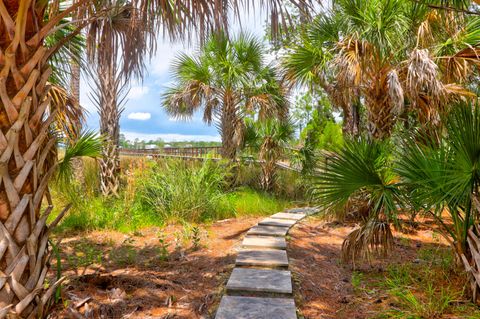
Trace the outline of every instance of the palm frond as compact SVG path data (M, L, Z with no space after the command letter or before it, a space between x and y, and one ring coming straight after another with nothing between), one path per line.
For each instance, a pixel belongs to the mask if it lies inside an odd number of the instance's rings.
M60 133L64 138L71 139L77 138L80 133L81 128L85 118L86 110L82 108L77 100L69 92L59 85L52 84L49 91L48 96L50 100L49 107L49 114L55 114L54 129L55 131Z
M72 162L73 158L86 157L96 158L101 156L101 154L103 139L94 132L90 131L86 131L81 134L75 141L71 142L67 142L64 157L59 162L57 170L59 180L63 182L67 182L71 180L73 173Z
M352 262L354 267L355 267L357 261L364 260L370 261L373 256L377 255L385 256L390 252L391 252L394 246L394 239L390 225L387 223L375 220L370 220L357 229L351 232L344 241L342 245L342 260Z
M385 218L395 220L397 205L401 202L395 179L390 167L388 145L384 142L378 142L362 138L357 141L346 141L340 151L336 154L328 161L328 165L315 177L313 194L317 201L326 208L341 207L345 205L351 197L361 192L366 193L372 209L371 212L372 216L377 216L382 213Z

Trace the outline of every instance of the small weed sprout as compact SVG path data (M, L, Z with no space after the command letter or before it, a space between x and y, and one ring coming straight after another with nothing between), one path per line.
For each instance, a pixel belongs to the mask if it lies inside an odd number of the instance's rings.
M62 263L59 245L52 242L50 242L52 246L52 249L56 259L56 279L59 280L62 276ZM61 283L56 289L54 299L56 304L60 301L61 297L62 287Z
M362 282L363 276L363 274L357 271L355 271L352 273L351 282L353 287L355 291L358 291L360 288Z
M193 228L192 226L192 238L191 236L192 241L192 245L194 250L196 250L200 249L201 245L201 238L200 229L198 226L194 226Z
M174 236L175 238L175 251L181 251L183 246L182 243L182 234L179 232L175 232Z
M158 233L159 249L159 259L162 261L166 261L169 259L169 255L168 248L170 245L166 240L165 236L162 232Z

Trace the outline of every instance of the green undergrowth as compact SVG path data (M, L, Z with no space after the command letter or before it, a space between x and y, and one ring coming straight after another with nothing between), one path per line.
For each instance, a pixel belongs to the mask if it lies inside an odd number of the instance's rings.
M375 318L429 319L442 318L480 318L480 309L471 303L466 296L464 283L461 271L457 267L448 248L444 247L423 248L418 251L417 259L403 263L390 264L384 273L353 272L351 282L356 296L366 296L370 299L377 301L381 308Z
M106 198L100 195L98 188L98 167L94 161L86 161L85 166L85 183L83 187L74 182L69 184L55 183L52 188L55 211L50 218L54 218L64 206L72 202L72 207L56 229L60 232L108 229L129 232L150 226L162 226L168 223L184 222L191 223L201 223L241 216L258 216L272 214L295 204L281 194L269 194L256 189L249 185L232 184L231 169L224 163L206 162L202 164L194 164L178 161L143 161L139 164L130 161L124 165L122 179L122 191L119 195Z

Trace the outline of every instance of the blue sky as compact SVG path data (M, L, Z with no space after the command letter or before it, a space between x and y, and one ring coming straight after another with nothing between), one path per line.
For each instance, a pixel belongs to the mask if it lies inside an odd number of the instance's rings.
M161 138L166 141L183 141L188 140L221 141L215 126L208 126L202 122L202 116L201 111L189 122L172 120L162 109L160 99L162 93L171 81L170 70L170 63L178 52L193 52L196 45L187 46L180 43L171 43L167 40L159 39L157 52L150 62L142 83L132 83L123 114L120 121L121 133L125 135L127 139L133 140L137 138L147 140ZM88 98L90 89L86 82L94 80L82 78L81 85L81 104L88 110L87 127L97 131L99 127L99 119L95 107ZM264 29L265 13L259 11L255 14L244 13L242 19L243 30L256 35L262 38ZM237 22L232 30L239 32L241 28Z

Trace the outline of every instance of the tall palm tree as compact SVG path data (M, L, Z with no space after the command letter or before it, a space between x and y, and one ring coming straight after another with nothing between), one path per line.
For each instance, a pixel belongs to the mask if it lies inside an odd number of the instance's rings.
M457 12L438 12L414 1L386 0L341 0L334 3L331 11L321 15L308 27L299 45L286 55L285 64L287 78L299 83L309 83L321 86L331 97L333 104L342 106L348 124L351 105L356 105L360 99L364 101L368 120L368 132L373 138L382 139L389 137L398 117L407 110L417 115L419 122L425 125L438 122L440 112L453 99L471 95L465 88L465 82L475 71L475 65L479 59L473 57L478 50L480 35L478 26L479 16L467 16Z
M343 117L343 133L349 136L355 136L359 134L359 110L358 91L349 87L342 87L335 78L335 74L329 66L334 56L333 50L335 43L339 42L342 35L340 31L340 27L343 20L340 15L333 12L331 16L322 14L316 17L306 30L302 30L298 36L298 40L294 46L282 57L282 65L285 79L292 85L307 86L312 90L320 88L326 93L333 106L341 110Z
M52 56L83 30L88 34L95 23L105 17L112 8L96 5L99 1L79 0L74 2L24 0L11 1L0 0L0 156L1 168L0 207L0 270L2 274L0 281L0 318L4 318L9 312L12 316L27 317L44 317L44 308L59 282L45 286L44 281L48 271L48 261L50 254L48 239L50 231L61 219L62 213L50 225L46 225L47 218L53 207L48 192L48 185L57 165L55 150L56 135L49 134L49 128L61 118L52 106L51 87L48 82L52 74ZM249 1L226 1L188 0L179 1L161 0L131 0L132 14L138 17L132 21L141 21L157 31L162 27L165 33L177 38L186 35L186 30L197 30L201 33L209 29L227 27L229 9L235 11L240 5ZM155 39L150 37L144 42L130 44L123 52L129 62L122 67L135 73L141 70L141 55L147 51L155 49ZM283 6L278 0L261 0L260 5L269 7L274 16L273 21L279 21L276 17L281 14ZM45 39L56 34L66 22L76 25L52 46ZM309 5L304 0L294 2L301 6ZM88 42L91 50L95 50L97 43ZM42 205L45 196L49 204ZM71 21L71 17L77 17L76 21ZM48 207L43 212L41 207Z
M118 152L120 128L119 122L123 107L123 103L126 96L126 88L131 76L141 74L144 60L138 59L139 69L125 68L131 62L129 56L121 53L128 51L133 42L141 49L146 47L144 42L153 36L147 25L143 24L133 12L134 10L130 3L124 0L109 0L99 3L100 8L113 8L101 19L96 21L89 30L88 39L92 44L97 43L96 49L89 51L89 59L93 66L92 75L98 79L92 86L93 92L90 97L95 104L99 113L100 123L100 132L105 138L100 165L100 190L104 196L118 195L119 187L120 160Z
M164 93L163 104L167 112L173 116L184 118L191 118L198 109L203 108L203 120L209 124L216 121L222 140L222 154L225 158L234 159L243 137L244 125L243 116L247 113L259 112L260 117L266 117L286 114L285 92L272 66L265 64L265 52L260 41L251 36L243 34L231 41L224 33L212 35L198 53L193 56L182 54L173 62L173 74L175 78L175 84Z
M69 87L72 97L80 104L80 87L81 67L80 63L81 57L75 57L71 60L70 65L71 75L70 80ZM82 188L85 184L84 165L83 159L78 157L73 160L73 170L75 175L75 179ZM78 21L78 16L73 18Z

